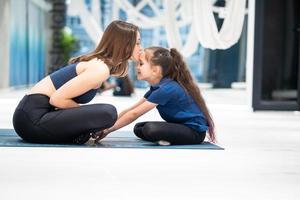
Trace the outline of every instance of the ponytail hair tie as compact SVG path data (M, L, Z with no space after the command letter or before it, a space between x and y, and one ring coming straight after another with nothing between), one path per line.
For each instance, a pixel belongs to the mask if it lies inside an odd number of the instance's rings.
M170 50L170 54L173 58L179 56L180 56L180 54L177 50L176 48L171 48Z

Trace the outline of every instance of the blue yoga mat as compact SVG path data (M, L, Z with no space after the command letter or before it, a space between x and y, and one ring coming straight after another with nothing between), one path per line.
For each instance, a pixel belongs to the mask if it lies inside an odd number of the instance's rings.
M102 140L97 144L93 144L93 142L89 142L83 145L61 144L42 144L28 143L23 140L17 135L13 129L0 129L0 147L62 147L85 148L136 148L167 149L206 149L223 150L224 148L214 144L207 142L202 143L204 144L194 145L179 145L161 146L155 143L145 141L138 138L130 131L118 131L111 134L107 137Z

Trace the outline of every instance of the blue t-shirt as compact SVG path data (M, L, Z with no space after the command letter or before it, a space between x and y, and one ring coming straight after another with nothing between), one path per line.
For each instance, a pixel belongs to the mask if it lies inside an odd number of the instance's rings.
M167 122L176 123L180 123L190 127L199 132L203 132L208 130L208 124L206 118L201 110L193 98L188 94L185 91L177 82L168 78L163 78L158 84L150 87L150 89L144 96L148 101L153 103L158 104L156 108L157 108L159 112L161 117Z

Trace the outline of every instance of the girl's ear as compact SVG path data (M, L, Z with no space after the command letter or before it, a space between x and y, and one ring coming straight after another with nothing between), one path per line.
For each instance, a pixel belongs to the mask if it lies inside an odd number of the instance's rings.
M153 72L154 72L159 75L163 74L162 73L162 70L160 66L156 65L157 66L152 66L153 70Z

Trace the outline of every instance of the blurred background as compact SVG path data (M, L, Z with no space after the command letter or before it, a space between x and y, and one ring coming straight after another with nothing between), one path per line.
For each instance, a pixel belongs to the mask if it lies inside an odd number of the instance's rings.
M170 1L156 0L23 0L0 0L0 29L2 33L1 39L0 62L0 88L14 88L27 87L35 83L48 74L65 65L70 57L86 53L93 50L100 39L104 29L112 20L119 19L134 23L140 27L142 43L143 47L158 45L169 48L174 47L178 48L184 56L192 72L200 87L213 89L220 88L230 88L246 91L248 106L254 110L299 110L299 2L295 0L265 0L261 1L247 0L236 1L232 0L210 0L204 1L188 0L184 1L178 0ZM133 67L128 75L136 88L144 88L148 86L145 82L136 80Z
M178 199L197 200L201 199L224 200L267 200L299 200L300 170L300 95L299 47L300 27L299 0L71 0L0 0L0 130L6 134L7 129L12 129L12 115L20 100L31 86L48 74L65 65L70 57L86 53L93 50L106 26L113 20L120 19L137 24L140 28L143 47L158 45L169 48L176 47L184 56L201 90L215 121L219 144L226 150L196 150L164 149L158 150L95 148L44 148L0 147L0 200L39 199L89 199L96 198L117 200L122 199ZM115 105L118 111L122 111L134 102L139 100L148 89L146 82L136 81L133 63L130 63L131 67L128 80L108 80L91 103L109 103ZM136 122L161 120L159 113L154 109L139 118ZM115 89L113 84L127 84L129 79L133 86L126 95ZM131 123L122 130L132 132L135 123Z

